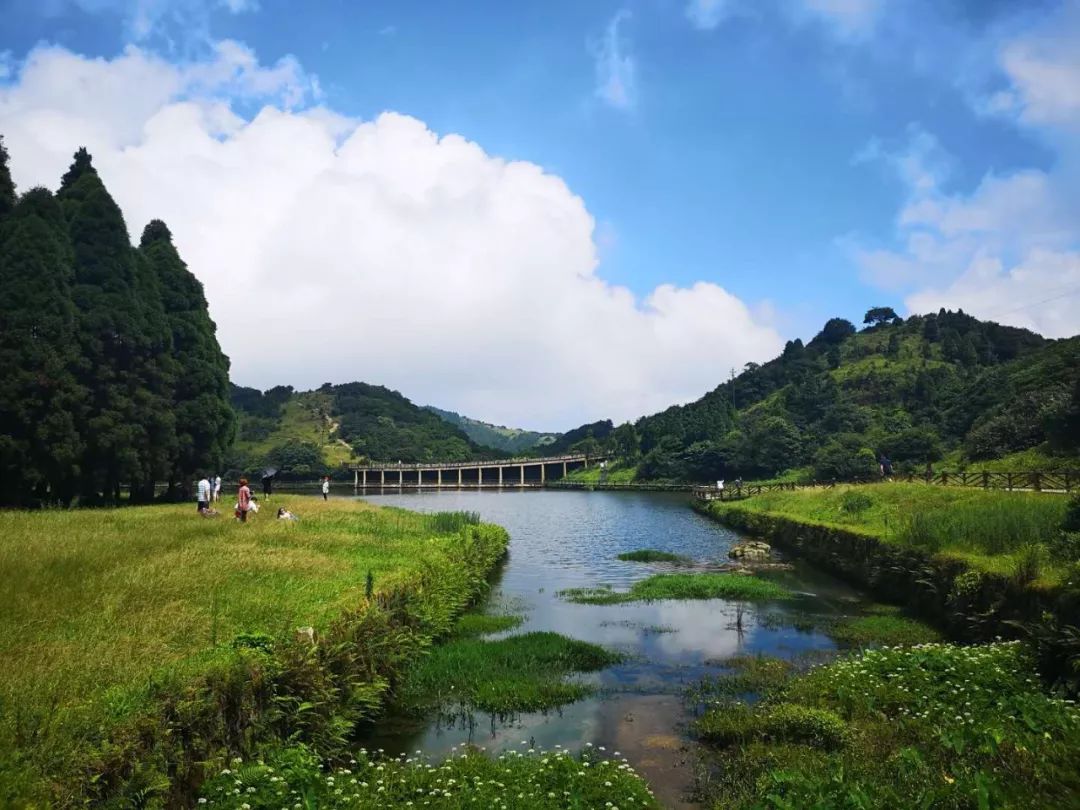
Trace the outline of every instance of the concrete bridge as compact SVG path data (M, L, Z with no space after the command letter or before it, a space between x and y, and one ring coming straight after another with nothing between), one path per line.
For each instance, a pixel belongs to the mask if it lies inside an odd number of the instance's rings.
M372 462L348 465L354 473L354 487L359 488L469 488L492 487L542 487L548 482L565 478L569 472L600 462L607 457L575 454L544 458L514 458L501 460L439 463L402 463Z

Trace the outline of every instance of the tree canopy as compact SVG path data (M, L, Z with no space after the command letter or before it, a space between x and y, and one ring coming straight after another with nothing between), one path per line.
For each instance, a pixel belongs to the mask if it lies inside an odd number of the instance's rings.
M86 149L78 149L55 197L47 189L31 189L14 203L6 152L0 147L0 267L5 295L0 304L0 415L5 429L0 439L0 503L67 503L76 495L87 501L116 500L123 484L130 485L132 499L151 499L159 481L184 490L197 469L219 466L232 436L234 418L228 400L227 362L218 346L200 286L178 257L164 224L157 220L147 227L141 248L133 248L121 211L106 189Z

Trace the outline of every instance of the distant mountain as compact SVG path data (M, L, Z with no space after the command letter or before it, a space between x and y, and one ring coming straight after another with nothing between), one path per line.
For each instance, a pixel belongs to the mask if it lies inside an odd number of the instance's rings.
M445 421L460 428L472 441L479 445L497 449L510 454L518 454L550 445L558 440L560 433L543 433L495 425L467 417L451 411L444 410L428 405L425 409L435 414Z
M472 441L466 433L430 411L416 405L397 392L384 387L358 382L337 385L326 384L314 391L296 392L289 386L280 386L264 391L232 385L231 399L239 421L237 437L228 466L235 472L255 473L268 466L279 469L283 477L313 477L328 471L339 471L343 463L360 459L411 462L438 461L462 461L499 456L500 452Z

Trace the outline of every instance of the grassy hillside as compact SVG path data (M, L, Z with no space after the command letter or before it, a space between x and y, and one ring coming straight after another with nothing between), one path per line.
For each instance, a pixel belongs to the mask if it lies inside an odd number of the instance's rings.
M811 342L790 341L780 356L762 365L750 364L733 380L724 383L697 401L641 419L632 427L640 460L639 477L653 479L771 478L799 468L812 477L843 480L875 474L879 455L886 453L898 468L924 470L927 463L960 466L984 464L1009 456L1011 463L1051 467L1080 466L1080 337L1051 342L1029 331L976 320L964 314L943 311L935 315L887 319L859 332L843 319L832 319ZM632 428L623 425L611 437Z
M315 391L296 392L288 385L261 392L255 389L232 386L232 400L239 422L237 438L228 464L232 473L257 473L266 466L278 468L282 477L313 478L324 473L340 472L342 463L362 459L411 462L439 460L458 461L497 456L500 452L474 443L464 432L427 409L417 406L396 391L363 383L351 383L340 385L325 385Z
M229 724L250 744L280 727L310 738L329 709L341 719L378 706L390 671L427 643L402 628L391 646L381 637L388 619L367 598L369 571L375 595L423 582L410 626L423 615L419 635L444 633L484 582L489 569L505 548L506 534L495 527L475 526L469 516L416 514L350 501L289 496L276 500L300 516L299 522L277 521L267 509L243 525L226 516L208 520L197 515L193 504L78 511L0 512L0 569L4 570L0 626L0 807L22 806L20 799L38 797L38 806L64 806L90 773L102 778L95 790L113 790L113 780L133 780L132 793L125 805L147 806L133 797L141 779L151 783L144 799L154 796L164 775L152 771L158 765L181 766L177 759L218 753L220 723ZM298 627L309 626L329 643L347 629L350 645L338 645L366 656L362 666L332 659L339 652L307 657L290 646ZM350 673L348 686L337 699L318 690L335 686L333 670ZM169 723L185 729L175 742ZM357 702L349 708L335 705L349 696ZM124 763L144 762L132 775Z
M451 411L445 411L430 405L424 407L447 422L459 428L474 442L479 445L496 449L511 455L521 454L535 449L542 450L559 438L559 434L551 433L543 433L494 425L464 416Z

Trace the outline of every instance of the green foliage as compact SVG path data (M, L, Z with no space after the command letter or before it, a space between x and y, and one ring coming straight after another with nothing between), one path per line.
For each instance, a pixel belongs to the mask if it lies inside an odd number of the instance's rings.
M55 199L46 189L32 189L15 205L5 151L0 144L0 269L6 297L0 305L3 336L0 340L0 418L6 431L0 439L0 504L69 504L76 494L89 503L118 500L122 483L130 486L131 500L152 500L157 481L186 488L197 469L219 465L232 435L232 415L226 400L228 362L219 349L200 288L177 255L163 222L149 224L140 250L133 250L122 214L99 177L85 148L78 151Z
M873 645L895 646L920 644L941 641L941 634L924 623L901 615L896 610L872 615L850 617L834 622L824 629L834 639L847 645L863 647Z
M284 479L309 479L323 476L327 472L321 449L313 443L300 441L290 438L283 443L270 449L265 456L265 463L269 466L278 468L278 476Z
M88 392L75 380L80 360L77 344L77 313L71 298L73 256L61 208L51 192L41 188L29 190L0 225L0 287L4 292L0 305L0 418L4 433L0 438L0 503L23 504L45 501L69 501L75 492L84 445L76 420L88 407Z
M840 510L847 514L853 515L857 515L865 511L873 506L873 501L866 492L858 490L849 490L844 492L840 504Z
M596 671L619 661L621 657L598 646L549 632L533 632L493 641L459 637L437 647L409 672L396 696L397 705L408 711L419 713L436 710L443 714L456 716L477 710L505 717L521 712L549 710L579 699L592 691L590 686L580 682L563 680L570 673Z
M854 434L841 434L820 448L814 455L813 460L814 475L818 481L863 481L877 477L879 472L877 461L872 450L862 444L862 439Z
M11 176L9 164L9 155L3 143L3 138L0 134L0 219L10 214L16 204L16 192L14 183Z
M764 601L789 598L792 592L775 582L750 575L722 573L679 574L658 574L636 582L625 592L614 591L607 587L567 589L559 592L559 596L570 601L585 604L614 604L637 601L650 601L666 599L725 599L737 601Z
M202 469L220 469L235 433L235 418L229 399L229 362L217 342L215 325L211 319L201 284L187 268L172 243L171 234L163 221L153 220L143 230L139 252L156 278L176 362L171 408L176 418L177 450L168 465L167 478L174 485L191 479Z
M865 652L795 677L784 687L776 688L756 707L722 705L710 710L697 724L704 738L727 747L719 754L721 773L713 799L724 807L910 807L1069 806L1080 785L1073 763L1080 754L1080 713L1075 705L1043 694L1030 662L1017 642L969 647L935 644Z
M692 403L640 419L635 425L643 454L643 479L697 481L772 478L788 469L819 466L819 477L852 480L876 474L870 458L885 452L903 471L922 470L926 464L963 449L971 458L991 458L1039 446L1066 455L1065 465L1077 466L1080 404L1080 338L1050 342L1026 330L976 320L960 311L901 319L887 308L874 308L871 327L855 335L843 319L832 319L808 345L791 340L780 356L764 364L748 364L742 373Z
M198 517L190 504L106 510L0 512L0 566L6 573L0 622L0 805L60 806L136 793L145 774L155 801L174 790L171 806L190 806L180 798L197 776L201 761L213 762L227 751L251 751L259 741L288 737L313 742L327 755L338 749L357 722L377 712L389 687L432 642L454 630L457 615L487 589L487 575L506 549L507 534L494 526L469 526L467 532L435 533L429 517L350 501L289 496L283 504L302 518L298 523L275 520L264 512L247 523ZM301 626L314 627L316 644L295 635ZM368 600L369 571L375 584Z
M380 810L387 807L427 806L449 810L511 807L522 810L562 810L566 808L638 808L658 810L659 806L646 784L624 760L602 759L589 747L577 757L564 749L511 751L494 758L472 748L453 754L441 763L421 756L382 757L361 749L354 758L332 770L323 770L317 756L307 748L294 747L275 750L270 756L254 761L233 760L201 791L207 805L224 810L265 810L299 806L329 810Z
M433 530L439 533L458 533L467 527L480 524L480 514L474 511L445 511L428 515L428 519Z
M863 323L872 327L887 325L902 320L891 307L875 307L868 310L864 317Z
M652 549L643 549L618 554L617 559L625 561L646 562L678 562L685 561L686 558L676 554Z

